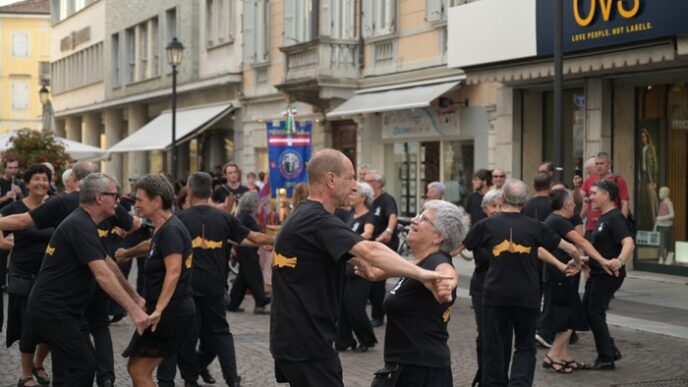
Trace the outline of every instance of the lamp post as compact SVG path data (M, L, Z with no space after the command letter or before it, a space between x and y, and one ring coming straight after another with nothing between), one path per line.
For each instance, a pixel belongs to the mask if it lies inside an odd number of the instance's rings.
M51 102L49 98L49 91L46 85L42 85L41 89L39 91L39 98L41 103L43 107L42 112L42 130L49 133L53 131L53 110Z
M172 132L171 155L171 175L175 182L177 178L176 135L176 89L177 67L180 65L183 55L184 46L174 37L170 43L166 46L166 50L168 62L172 69Z

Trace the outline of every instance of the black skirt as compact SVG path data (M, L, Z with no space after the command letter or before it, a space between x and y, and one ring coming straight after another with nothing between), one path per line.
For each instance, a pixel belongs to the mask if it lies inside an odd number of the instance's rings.
M171 302L163 312L155 332L151 332L151 327L147 328L141 336L135 331L129 344L122 354L125 357L136 357L159 358L169 357L177 353L182 343L192 331L194 316L194 308L187 306L175 305ZM193 300L190 298L179 303L189 303L193 306Z
M589 330L585 315L584 309L578 291L578 287L580 279L580 274L574 276L552 281L552 293L551 310L552 328L554 333L563 332L570 329L578 331L585 331Z

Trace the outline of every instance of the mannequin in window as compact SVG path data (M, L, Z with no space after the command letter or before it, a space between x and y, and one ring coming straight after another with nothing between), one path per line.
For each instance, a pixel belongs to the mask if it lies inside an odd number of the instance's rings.
M640 228L645 227L649 228L652 220L656 218L658 209L657 186L659 167L656 149L648 130L643 128L640 133L640 141L641 162L640 179L641 183L639 191L641 208L643 209L638 220Z
M671 252L673 244L673 221L675 216L672 202L669 197L670 193L670 189L664 186L659 189L659 196L660 200L658 214L655 221L655 225L654 229L660 233L660 245L658 250L659 258L659 263L671 264L671 259L673 254Z

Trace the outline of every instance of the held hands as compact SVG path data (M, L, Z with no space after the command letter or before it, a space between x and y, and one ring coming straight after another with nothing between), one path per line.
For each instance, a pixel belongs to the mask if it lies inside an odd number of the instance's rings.
M150 316L145 313L142 309L137 308L129 312L129 315L136 327L136 331L140 336L150 325Z
M619 272L621 265L616 263L617 259L607 259L600 265L603 269L608 275L618 277L620 273Z
M127 258L125 252L127 251L123 248L119 248L115 251L114 255L116 263L117 262L121 262L126 261Z
M385 230L376 238L376 241L386 244L391 240L391 234L389 233Z
M565 265L562 264L559 270L567 276L567 277L574 276L580 271L580 265L576 264L575 260L571 260Z
M444 272L423 270L421 274L420 279L426 288L431 291L436 300L440 303L452 302L452 291L456 284L455 276Z
M161 317L161 313L157 308L155 311L148 316L148 325L151 326L151 332L155 332L160 321Z

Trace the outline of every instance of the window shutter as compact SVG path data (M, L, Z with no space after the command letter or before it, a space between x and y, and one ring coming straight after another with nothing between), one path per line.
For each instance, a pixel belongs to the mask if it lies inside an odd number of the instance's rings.
M443 15L443 2L446 0L426 0L426 21L438 21L442 19Z
M361 0L362 4L363 16L363 37L369 37L374 35L374 30L375 26L374 19L375 18L374 11L375 2L380 0Z
M13 109L28 109L28 86L26 82L13 82L12 85L12 103Z
M320 27L318 34L320 36L331 36L334 23L334 18L336 14L333 10L331 4L332 0L320 0L320 13L319 17Z
M348 39L354 39L355 35L354 30L356 22L355 17L355 4L354 0L343 0L344 2L345 25L343 27L344 34L343 38Z
M288 46L293 45L299 42L297 38L296 23L296 0L284 0L284 46Z
M270 19L270 0L259 0L262 2L261 7L261 14L259 15L260 19L263 23L262 32L263 30L263 35L261 38L262 52L258 53L263 56L261 56L260 61L268 60L270 56L270 26L271 28Z
M243 46L243 52L244 62L251 63L256 60L255 36L256 22L255 14L256 8L256 0L244 0L243 5Z

